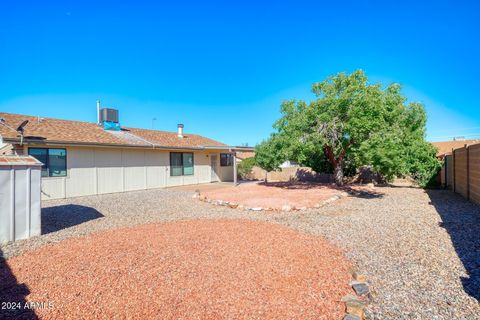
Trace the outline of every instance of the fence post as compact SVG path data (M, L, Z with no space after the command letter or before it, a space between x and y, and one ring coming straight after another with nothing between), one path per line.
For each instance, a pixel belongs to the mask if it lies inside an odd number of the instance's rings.
M453 174L452 180L453 188L453 192L456 192L456 184L455 177L456 179L455 162L455 150L456 149L452 148L452 158Z
M470 171L469 150L469 145L466 144L465 146L466 150L466 158L467 164L466 168L467 182L467 199L470 200Z
M444 177L443 177L445 182L443 186L444 189L447 189L448 184L447 177L448 179L447 173L448 169L447 156L445 153L443 160L444 161L443 165L444 173Z
M449 161L447 154L444 159L445 169L445 189L450 189L451 185L448 184L448 180L450 177L450 173L448 172L450 167L451 167L452 164L451 157Z

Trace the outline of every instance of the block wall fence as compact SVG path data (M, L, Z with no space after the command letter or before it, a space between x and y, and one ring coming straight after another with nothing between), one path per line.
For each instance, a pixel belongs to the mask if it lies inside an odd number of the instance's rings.
M455 192L461 195L471 201L480 204L480 144L476 144L472 145L465 145L464 147L452 150L452 155L446 156L445 158L444 167L442 170L442 181L445 181L445 185L450 188Z

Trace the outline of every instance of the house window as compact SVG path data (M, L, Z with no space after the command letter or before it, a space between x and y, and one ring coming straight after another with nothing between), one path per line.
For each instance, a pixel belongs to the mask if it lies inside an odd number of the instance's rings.
M189 152L170 152L170 176L194 175L194 160L193 153Z
M66 149L50 148L28 148L28 154L32 156L38 160L43 163L41 173L42 177L63 177L67 175L66 162Z
M220 165L223 166L232 166L233 164L233 155L231 154L221 153L220 156Z

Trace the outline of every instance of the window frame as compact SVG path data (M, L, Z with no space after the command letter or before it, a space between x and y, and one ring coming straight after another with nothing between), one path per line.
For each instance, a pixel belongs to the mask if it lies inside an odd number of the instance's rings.
M170 165L169 163L170 169L170 176L173 177L189 176L193 176L195 174L195 170L194 165L195 167L194 156L194 152L170 152L169 161L170 159ZM180 159L182 171L183 172L179 175L175 175L173 174L172 165L172 158L174 154L180 155ZM190 174L185 174L184 154L191 154L192 160L192 173Z
M233 154L229 153L220 153L220 166L223 167L228 167L233 166ZM225 155L227 156L226 160L227 158L226 164L223 164L222 161L222 156L226 156Z
M30 150L34 149L35 150L46 150L46 162L43 167L43 164L42 167L42 172L44 168L45 167L47 171L47 175L45 176L41 175L41 178L56 178L67 177L68 175L68 167L67 163L68 159L67 154L67 149L65 148L58 148L38 147L29 147L27 153L33 157L36 157L30 154ZM49 150L63 150L65 153L65 174L53 176L51 175L50 166L50 154Z

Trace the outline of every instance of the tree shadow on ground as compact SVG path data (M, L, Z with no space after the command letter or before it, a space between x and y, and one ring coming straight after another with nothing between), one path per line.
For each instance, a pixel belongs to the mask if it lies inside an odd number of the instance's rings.
M27 303L26 296L31 293L25 284L20 284L7 263L3 255L3 253L0 249L0 319L38 319L34 311L28 307L26 308Z
M296 172L295 176L296 180L306 182L330 183L334 183L333 174L323 173L318 173L310 169L301 168L296 171Z
M395 188L416 189L420 189L422 188L418 186L413 184L409 184L401 185L390 183L386 183L378 186L383 187Z
M461 281L465 292L480 302L480 206L468 201L459 195L447 190L428 190L426 191L430 198L430 204L434 206L442 220L440 227L445 228L449 234L453 245L459 258L462 262L468 274L468 277L461 277Z
M339 189L348 193L350 197L355 197L359 198L368 199L383 198L384 194L384 193L375 190L358 188L350 186L347 185Z
M103 217L105 216L94 208L73 204L64 205L42 208L41 216L42 226L42 234L46 234L64 229L92 220Z
M349 196L368 199L379 198L383 197L385 195L383 193L367 188L367 186L359 185L351 185L337 186L333 184L329 183L304 182L296 181L290 181L288 182L260 182L259 185L284 189L295 190L305 190L318 189L319 191L327 189L334 189L340 192L346 192Z

